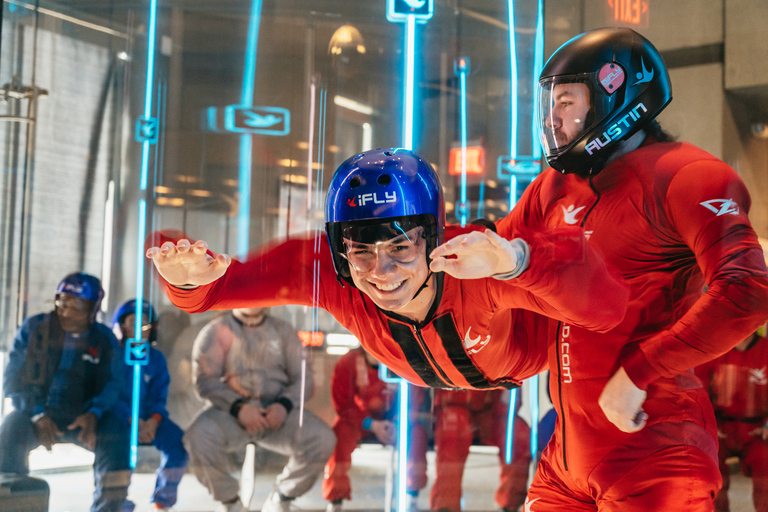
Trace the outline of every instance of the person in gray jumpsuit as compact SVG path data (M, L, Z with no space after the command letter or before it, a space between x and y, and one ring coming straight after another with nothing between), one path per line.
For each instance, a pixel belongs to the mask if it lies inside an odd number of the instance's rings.
M308 410L303 411L303 426L299 424L299 409L303 383L305 399L311 397L313 382L309 366L302 384L302 345L295 328L267 314L268 308L244 308L214 319L199 334L193 347L193 373L197 393L209 403L188 429L183 440L190 457L190 467L200 481L220 504L219 512L246 511L240 501L238 481L230 475L228 453L240 451L249 443L289 456L289 460L262 508L263 512L289 511L291 500L306 493L322 474L324 466L334 449L336 440L331 428Z

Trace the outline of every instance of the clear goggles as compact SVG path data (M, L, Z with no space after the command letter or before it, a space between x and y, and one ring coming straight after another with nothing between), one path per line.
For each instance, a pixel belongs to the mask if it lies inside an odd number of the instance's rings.
M59 310L73 310L78 313L90 313L93 308L93 303L84 299L66 294L62 293L54 302L55 307Z
M339 254L358 272L366 273L372 270L381 254L386 254L387 258L398 264L408 264L414 262L419 256L423 255L423 248L426 243L424 227L416 227L393 238L375 243L363 243L344 237L342 239L344 243L344 252Z
M591 74L587 75L553 77L541 80L538 87L538 104L536 110L536 121L543 150L547 157L556 156L564 152L585 132L593 127L597 121L604 117L605 112L604 97L595 98L593 82L595 77Z

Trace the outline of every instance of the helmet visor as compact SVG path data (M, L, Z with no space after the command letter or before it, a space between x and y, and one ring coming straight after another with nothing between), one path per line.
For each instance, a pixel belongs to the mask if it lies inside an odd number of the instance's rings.
M561 154L571 147L572 143L582 134L590 128L595 118L593 93L587 77L560 76L541 80L539 84L538 97L537 120L541 142L545 155L549 157Z

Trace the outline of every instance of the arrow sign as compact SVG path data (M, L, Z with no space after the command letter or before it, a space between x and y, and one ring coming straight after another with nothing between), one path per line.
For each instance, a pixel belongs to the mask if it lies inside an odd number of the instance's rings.
M287 135L290 131L290 113L287 109L276 107L230 105L225 107L224 124L225 130L237 133L246 133L261 134L279 136Z
M512 177L521 178L531 180L541 173L541 164L540 160L530 156L519 156L515 157L507 156L499 156L497 164L497 175L499 179L508 179Z
M415 18L418 21L422 23L431 18L433 14L433 0L388 0L387 11L387 19L391 22L404 22L408 16Z
M142 116L137 119L135 130L135 139L141 143L147 142L151 144L157 143L158 137L158 121L156 118L152 117L147 118Z
M141 339L131 338L127 340L125 351L125 362L129 365L147 365L149 360L149 341Z

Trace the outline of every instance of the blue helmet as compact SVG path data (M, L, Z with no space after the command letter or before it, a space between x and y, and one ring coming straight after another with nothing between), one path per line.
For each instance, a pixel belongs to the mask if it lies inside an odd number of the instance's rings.
M445 207L441 183L429 162L412 151L400 148L370 150L349 158L337 170L332 179L327 192L325 207L326 230L337 275L353 286L348 263L340 254L344 253L343 235L346 229L355 228L359 242L373 243L394 237L417 226L424 227L427 244L427 255L442 242L445 228Z
M122 303L115 311L113 315L112 325L113 331L120 340L123 335L121 325L124 320L127 316L136 312L136 299L131 299ZM150 341L156 341L156 326L157 316L155 310L148 301L142 300L142 315L146 315L152 327L150 333Z
M56 291L56 298L58 299L59 295L64 293L89 301L94 304L92 315L92 322L99 309L104 295L100 280L93 276L82 272L78 272L67 275L59 284Z

